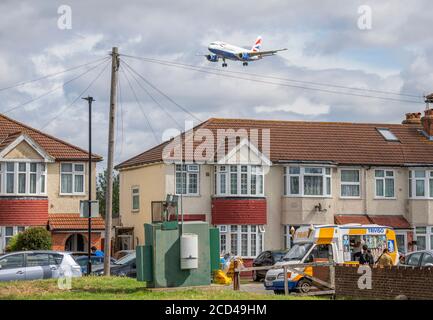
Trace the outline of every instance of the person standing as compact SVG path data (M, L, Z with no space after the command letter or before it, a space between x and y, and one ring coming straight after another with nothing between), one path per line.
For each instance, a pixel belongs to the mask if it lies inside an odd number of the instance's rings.
M98 257L104 257L104 252L100 250L99 250L94 246L91 247L92 254L93 254Z
M393 261L391 255L390 257L389 251L386 247L383 251L383 252L380 257L379 257L377 262L378 266L383 267L390 267L393 265Z
M365 265L367 264L371 266L374 265L374 259L371 253L366 244L365 243L362 247L362 252L360 256L359 263L363 265Z

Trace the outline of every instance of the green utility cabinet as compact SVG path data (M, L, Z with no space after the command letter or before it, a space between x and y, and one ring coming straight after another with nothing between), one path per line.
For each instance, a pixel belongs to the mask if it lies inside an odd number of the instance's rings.
M183 224L179 223L177 228L164 228L161 223L145 224L145 246L137 246L137 281L146 281L147 287L159 288L168 287L191 286L209 285L211 282L211 275L214 268L218 268L219 260L219 231L215 228L210 228L207 222L184 222ZM181 264L181 239L186 237L191 234L195 241L195 252L196 258L190 258L195 260L190 269L182 269Z

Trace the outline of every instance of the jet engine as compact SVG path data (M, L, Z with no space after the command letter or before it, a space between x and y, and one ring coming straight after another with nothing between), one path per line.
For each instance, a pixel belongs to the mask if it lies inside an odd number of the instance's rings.
M248 53L246 52L242 53L240 53L239 56L240 59L245 60L249 60L250 57Z
M210 54L206 56L207 60L211 62L218 62L219 59L217 55L212 55Z

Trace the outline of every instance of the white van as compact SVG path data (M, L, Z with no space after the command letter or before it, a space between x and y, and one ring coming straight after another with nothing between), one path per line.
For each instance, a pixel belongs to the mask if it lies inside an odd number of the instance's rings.
M394 265L397 265L399 258L395 233L391 227L376 225L347 224L345 225L332 225L304 226L297 229L293 236L294 239L292 248L288 252L276 265L318 262L329 262L353 264L357 264L360 262L355 261L354 254L361 250L362 245L366 244L374 257L376 262L384 248L388 248L390 254L393 260ZM264 283L266 290L272 290L276 293L284 292L284 272L282 268L280 269L271 269L267 272ZM288 285L289 291L298 290L305 293L310 291L312 285L311 281L300 274L294 272L288 271ZM299 269L308 275L314 276L314 269L310 267Z

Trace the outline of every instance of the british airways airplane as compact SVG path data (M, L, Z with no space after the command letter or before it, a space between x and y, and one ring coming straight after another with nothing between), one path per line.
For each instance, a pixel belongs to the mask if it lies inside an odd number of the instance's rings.
M265 51L260 51L262 43L262 39L259 35L251 49L248 49L236 46L220 41L216 41L209 44L208 49L212 54L205 55L208 61L217 62L221 59L223 60L222 67L227 67L226 59L230 60L239 61L243 61L243 66L247 66L249 61L254 61L259 60L267 56L275 55L277 52L287 50L287 48Z

